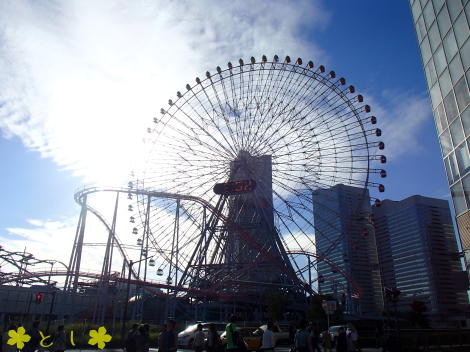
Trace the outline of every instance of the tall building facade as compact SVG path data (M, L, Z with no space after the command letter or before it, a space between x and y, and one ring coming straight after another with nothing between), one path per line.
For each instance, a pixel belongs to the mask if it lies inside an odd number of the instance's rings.
M319 280L319 293L332 295L339 301L343 303L343 308L346 313L364 316L381 314L383 307L382 290L375 239L373 233L369 233L368 226L371 209L368 190L339 184L327 189L316 190L313 195L314 205L314 218L316 247L318 257L324 256L334 263L337 268L333 267L324 261L319 262L317 268ZM358 284L362 292L362 296L358 299L351 283L353 281ZM346 279L342 273L348 274Z
M458 227L467 265L467 271L470 275L470 153L470 96L469 92L470 74L470 0L409 0L427 82L444 163L455 210Z
M420 301L425 303L431 316L439 320L458 319L463 319L464 313L468 308L467 297L468 280L466 274L461 268L449 205L447 201L415 195L400 201L384 200L381 206L373 208L376 239L384 288L398 288L401 292L398 303L398 309L402 311L410 311L410 304L414 301Z

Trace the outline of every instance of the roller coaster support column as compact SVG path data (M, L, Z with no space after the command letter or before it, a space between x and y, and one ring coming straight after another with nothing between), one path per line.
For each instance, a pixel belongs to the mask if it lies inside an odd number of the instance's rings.
M86 203L87 199L87 195L85 194L82 200L82 207L77 227L77 229L73 247L68 268L68 271L64 287L64 292L71 289L75 292L77 288L80 268L81 258L85 228L87 211L87 207Z
M109 232L105 254L103 262L101 276L102 274L102 279L100 283L101 292L97 292L101 295L98 298L98 323L103 324L104 322L106 309L108 301L108 297L109 279L111 272L112 260L114 244L115 232L117 216L119 201L119 192L117 192L116 195L115 207L113 217L113 221Z

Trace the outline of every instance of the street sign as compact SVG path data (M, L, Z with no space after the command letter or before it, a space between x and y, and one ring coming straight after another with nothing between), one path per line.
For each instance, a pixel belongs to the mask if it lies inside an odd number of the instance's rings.
M213 189L214 193L220 195L236 195L240 194L249 193L253 191L256 187L256 182L251 179L247 180L241 180L223 183L216 184Z

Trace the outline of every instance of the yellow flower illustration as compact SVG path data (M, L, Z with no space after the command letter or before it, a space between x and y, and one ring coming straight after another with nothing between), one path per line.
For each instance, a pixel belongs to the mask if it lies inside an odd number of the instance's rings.
M8 345L15 345L16 343L16 347L21 350L24 346L24 342L29 342L31 338L32 337L26 334L25 335L25 330L23 326L19 327L18 327L17 331L13 330L9 330L8 332L8 336L10 337L7 342Z
M105 346L105 342L109 342L112 338L110 334L106 334L107 330L104 326L100 326L98 330L90 330L89 335L91 338L88 342L89 345L93 345L97 344L99 349L103 349Z

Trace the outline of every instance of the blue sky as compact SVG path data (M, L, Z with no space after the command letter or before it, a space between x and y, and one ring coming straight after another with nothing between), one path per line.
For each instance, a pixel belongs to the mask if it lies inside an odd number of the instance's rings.
M155 2L137 1L133 3L80 1L5 1L0 4L0 150L2 190L0 206L0 239L7 248L21 248L25 245L39 256L67 260L71 246L79 210L73 199L74 190L86 183L114 184L124 182L139 152L135 147L141 140L147 126L163 104L196 76L240 57L286 55L311 60L346 78L370 103L383 131L388 160L385 198L398 200L414 194L450 199L408 1L336 1L260 1L246 9L247 2Z

